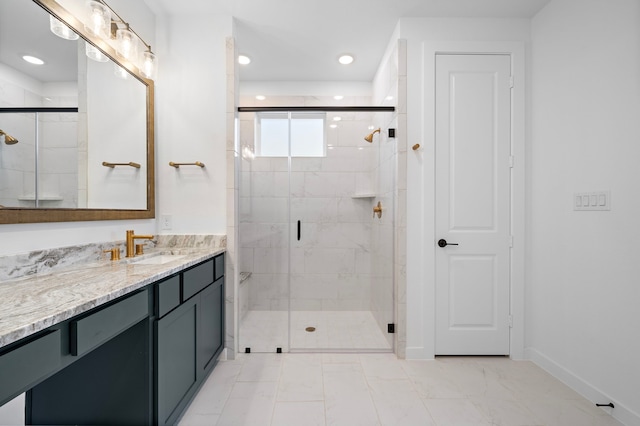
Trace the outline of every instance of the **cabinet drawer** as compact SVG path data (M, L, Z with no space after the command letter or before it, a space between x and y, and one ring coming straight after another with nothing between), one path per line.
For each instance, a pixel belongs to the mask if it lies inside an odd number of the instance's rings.
M188 270L183 273L183 301L185 301L203 289L214 281L214 260L212 259Z
M156 314L160 317L162 317L180 304L180 279L179 275L174 276L158 283L156 289Z
M61 362L61 343L60 330L55 330L45 335L0 355L0 405L37 382L37 381L58 368Z
M112 338L148 316L148 292L146 289L138 293L80 319L71 321L70 326L70 337L71 353L75 356L83 354Z
M221 254L214 258L215 266L215 280L217 280L223 276L225 272L225 269L224 254Z

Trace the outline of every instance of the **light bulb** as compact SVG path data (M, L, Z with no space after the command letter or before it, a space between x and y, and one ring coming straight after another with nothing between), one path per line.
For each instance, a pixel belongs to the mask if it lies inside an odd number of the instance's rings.
M127 29L118 29L116 32L117 45L116 50L119 55L126 59L131 60L137 57L137 38L134 33Z
M105 62L109 61L109 58L105 55L98 49L92 45L88 43L85 43L85 52L87 57L95 61L100 62Z
M85 29L92 34L103 37L107 37L107 29L111 21L111 14L108 8L103 4L97 1L88 1L87 5L89 12L88 24L85 25Z
M150 79L154 79L156 68L157 68L156 63L156 56L150 51L143 52L143 57L141 69L143 76Z
M128 79L129 75L129 73L122 67L115 63L114 64L114 74L118 77L125 80Z
M80 37L78 35L63 23L52 15L50 15L50 30L57 36L64 39L69 40L76 40Z

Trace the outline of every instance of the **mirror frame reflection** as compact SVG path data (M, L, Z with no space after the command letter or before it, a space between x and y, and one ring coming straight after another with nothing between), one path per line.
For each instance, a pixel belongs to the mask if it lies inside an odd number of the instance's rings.
M35 4L68 25L84 39L102 51L113 61L121 66L140 82L146 86L146 118L147 138L146 142L147 154L147 175L146 190L147 198L146 209L142 210L116 209L104 209L36 208L16 208L8 207L0 208L0 224L88 221L108 220L145 219L155 218L155 185L154 144L154 81L144 78L140 73L136 66L117 57L115 49L101 39L87 32L84 28L84 24L54 0L33 0Z

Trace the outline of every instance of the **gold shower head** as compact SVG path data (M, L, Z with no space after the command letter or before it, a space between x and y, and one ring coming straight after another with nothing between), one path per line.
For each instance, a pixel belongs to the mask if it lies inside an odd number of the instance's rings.
M374 134L376 133L380 133L381 129L379 128L375 130L370 134L368 135L363 139L370 143L372 143Z
M18 140L8 134L2 130L0 128L0 136L4 135L5 139L5 144L10 145L12 145L18 143Z

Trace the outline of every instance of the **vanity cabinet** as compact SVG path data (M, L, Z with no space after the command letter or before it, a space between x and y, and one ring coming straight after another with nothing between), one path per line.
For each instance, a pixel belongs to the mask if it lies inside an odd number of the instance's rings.
M224 345L224 256L220 255L215 258L195 266L181 273L181 290L176 292L175 287L177 283L173 277L156 285L158 297L157 306L158 318L155 325L156 359L156 381L157 425L174 424L213 367ZM180 304L176 304L176 293L178 292Z
M71 318L0 350L0 405L26 390L26 424L89 424L132 425L175 424L215 364L224 347L224 253L214 257L75 317Z

